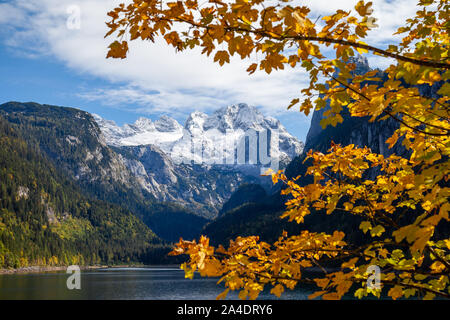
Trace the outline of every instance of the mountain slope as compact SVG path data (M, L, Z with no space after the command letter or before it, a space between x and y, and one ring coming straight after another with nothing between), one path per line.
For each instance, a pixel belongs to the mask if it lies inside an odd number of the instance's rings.
M210 219L217 215L218 210L221 206L241 183L261 183L261 179L226 166L208 166L197 164L176 164L165 152L153 145L142 146L112 147L116 152L122 156L125 164L138 180L142 188L151 194L160 201L176 203L194 212L198 215Z
M29 145L36 145L52 164L80 186L86 196L112 203L131 211L149 226L156 226L155 231L161 238L171 241L174 237L168 236L167 231L171 234L176 233L187 238L193 237L207 220L200 219L179 205L158 201L153 195L142 188L136 177L128 168L122 156L106 145L104 138L96 122L89 113L77 109L29 103L10 102L0 105L0 114L18 132ZM185 225L172 224L181 218ZM180 229L174 228L175 225Z
M29 265L84 264L111 263L136 261L154 245L162 243L154 233L129 211L118 206L87 197L80 190L62 171L57 169L36 144L28 144L18 131L0 116L0 268L11 267L17 268Z
M227 212L235 208L243 205L247 203L259 203L267 197L267 193L264 188L257 184L244 184L239 187L236 191L230 198L223 206L220 212L222 214Z

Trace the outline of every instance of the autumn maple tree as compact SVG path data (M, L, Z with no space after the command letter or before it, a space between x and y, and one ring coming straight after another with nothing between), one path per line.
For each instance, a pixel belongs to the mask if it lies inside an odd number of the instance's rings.
M449 211L449 177L450 125L449 121L450 67L449 49L450 7L448 0L419 0L417 13L396 30L402 39L381 49L364 42L368 32L377 27L371 2L358 1L351 11L338 10L329 16L317 17L307 6L297 6L288 1L240 0L223 1L217 0L202 1L190 0L171 2L156 0L135 0L127 5L122 4L109 12L108 35L116 37L109 47L108 58L126 58L129 40L165 41L177 51L199 48L221 65L230 62L230 57L236 55L243 59L257 56L257 62L250 63L247 72L270 72L286 68L303 68L310 76L309 86L301 89L288 107L299 106L300 111L308 115L311 111L326 108L321 126L337 125L343 121L343 109L353 117L365 117L369 122L391 119L398 122L398 128L386 142L391 147L400 143L408 156L375 154L367 147L331 145L327 153L309 151L306 157L311 163L305 175L313 177L313 184L302 185L297 178L289 180L281 171L272 174L273 181L285 183L283 194L289 196L283 217L301 224L307 215L322 211L330 215L338 211L361 217L360 231L372 239L364 245L347 244L345 234L338 230L331 234L304 231L291 235L284 232L274 244L261 241L258 236L240 237L230 242L228 248L210 246L208 238L202 236L198 241L180 240L171 254L189 254L189 261L182 265L187 277L192 277L196 270L203 276L219 277L227 289L217 298L224 298L230 290L239 290L239 297L255 299L267 285L276 296L303 283L314 283L319 289L309 298L339 299L351 290L358 299L370 295L379 297L382 291L394 299L415 296L430 300L436 296L450 298L449 274L450 266ZM385 76L381 82L377 70L358 75L354 72L355 66L349 58L358 54L374 54L395 61L381 73ZM370 266L378 266L380 270L379 287L367 286ZM311 279L303 275L304 271L319 266L323 273ZM427 85L436 88L437 95L424 94L418 87ZM330 262L339 262L340 270L332 272L324 268ZM370 180L368 171L380 173ZM443 227L445 232L434 232Z

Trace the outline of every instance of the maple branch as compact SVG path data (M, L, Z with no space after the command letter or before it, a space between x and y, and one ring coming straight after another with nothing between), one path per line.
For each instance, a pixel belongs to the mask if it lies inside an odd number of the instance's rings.
M436 290L416 284L410 283L405 283L401 281L385 280L380 280L380 283L391 285L397 285L426 291L445 298L450 299L450 294L440 291ZM282 276L269 276L256 272L254 273L261 277L269 279L280 280L296 281L301 283L316 284L316 282L311 280L307 278L298 278ZM368 281L364 277L364 279L352 277L352 278L348 279L354 283L359 283ZM331 292L328 289L327 292Z
M450 129L445 128L440 126L435 125L422 121L421 120L416 118L409 114L404 112L402 112L400 113L412 119L413 120L418 122L424 125L433 127L440 130L450 132Z
M296 36L292 39L299 40L316 41L320 42L329 43L335 43L339 44L346 45L356 48L365 49L384 56L393 58L401 61L408 62L418 65L427 66L435 68L450 69L450 64L434 61L426 60L422 60L411 58L397 54L365 44L344 40L329 38L314 37L304 36Z
M322 43L332 43L350 46L356 48L364 49L384 56L393 58L402 61L412 63L418 65L431 67L435 68L450 69L450 64L436 61L415 59L391 52L369 45L348 40L329 38L325 37L294 35L296 36L284 35L275 35L269 33L263 29L249 29L238 27L229 26L224 29L231 31L241 32L254 34L271 39L282 40L310 41ZM185 22L198 28L207 29L211 29L210 25L207 25L188 20L179 17L173 19L175 21ZM164 19L171 21L172 19Z
M448 294L444 292L436 290L430 288L415 284L409 283L404 283L400 281L396 281L380 280L381 283L393 285L397 285L406 287L413 288L426 291L445 298L450 299L450 294Z

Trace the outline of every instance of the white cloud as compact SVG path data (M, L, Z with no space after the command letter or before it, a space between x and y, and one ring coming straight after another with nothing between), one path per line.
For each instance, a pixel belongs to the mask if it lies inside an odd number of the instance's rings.
M117 106L130 102L136 104L136 111L147 113L167 112L171 109L174 114L190 112L195 109L205 111L236 102L246 102L261 107L265 113L272 114L279 112L285 112L290 100L298 96L307 79L301 69L292 69L275 72L270 75L258 72L250 77L245 71L251 61L241 61L236 58L231 64L220 67L212 62L212 58L205 58L198 50L176 53L162 41L155 44L134 41L130 45L131 50L127 59L123 60L105 59L107 47L111 39L102 39L106 31L107 12L120 2L109 0L16 0L9 4L0 4L0 26L5 26L10 34L6 39L6 45L29 55L44 54L60 60L75 72L99 77L111 81L111 86L107 88L93 88L79 94L87 100L97 100L107 105ZM399 0L391 3L386 0L374 0L375 16L379 17L380 29L371 33L368 41L375 43L383 43L392 38L392 33L404 18L413 14L415 9L410 0ZM309 0L301 1L322 16L339 8L351 9L357 0L331 1L327 0ZM70 30L66 27L67 7L72 5L78 5L81 10L81 30ZM373 62L379 61L374 57Z
M0 22L1 24L5 24L12 20L17 21L24 21L25 15L24 17L24 12L20 9L16 8L12 5L8 3L0 3Z

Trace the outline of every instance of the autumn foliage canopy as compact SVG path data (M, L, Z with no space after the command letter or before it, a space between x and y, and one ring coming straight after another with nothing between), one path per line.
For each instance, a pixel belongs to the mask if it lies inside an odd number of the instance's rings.
M204 1L190 0L171 2L156 0L134 0L130 5L120 5L109 12L108 37L113 36L114 40L109 47L108 57L126 59L129 41L164 41L178 51L198 48L220 65L230 62L230 57L253 58L246 71L270 73L283 68L303 68L309 75L309 87L301 88L288 107L296 106L307 116L312 110L326 108L321 126L335 126L343 122L343 109L353 117L365 117L371 122L392 119L398 122L398 130L385 142L391 147L401 143L408 156L376 154L366 147L331 145L327 154L311 151L306 156L312 164L305 174L313 177L313 183L305 185L297 184L298 178L289 180L282 172L272 173L273 181L285 183L283 194L290 196L282 217L301 224L307 215L322 211L330 215L338 211L362 217L359 231L371 237L370 242L362 246L346 242L346 235L338 230L331 234L303 231L299 234L283 233L275 243L261 242L258 236L238 237L227 248L210 246L208 238L202 237L197 241L180 240L171 254L187 254L191 258L182 267L188 277L193 277L195 270L201 275L219 277L227 289L217 298L224 298L230 290L238 290L240 298L255 299L266 286L278 297L285 291L305 283L315 284L319 289L309 298L339 299L350 292L357 297L388 295L394 299L413 296L431 300L436 296L450 298L450 241L448 231L437 233L436 229L449 223L449 200L450 104L450 56L449 52L450 6L448 0L419 0L417 14L406 21L397 31L402 40L381 49L364 42L368 32L377 27L371 2L358 1L351 11L338 10L331 15L320 17L305 6L296 6L293 1L236 0L226 1L214 0ZM383 72L385 78L382 82L376 70L357 76L349 59L358 53L375 55L395 60ZM370 265L381 269L379 287L367 286ZM425 96L418 88L423 85L438 86L437 96ZM304 271L312 267L320 268L324 272L313 279L304 276ZM332 262L339 263L339 271L330 272L325 266ZM375 169L379 174L371 180L366 173Z

